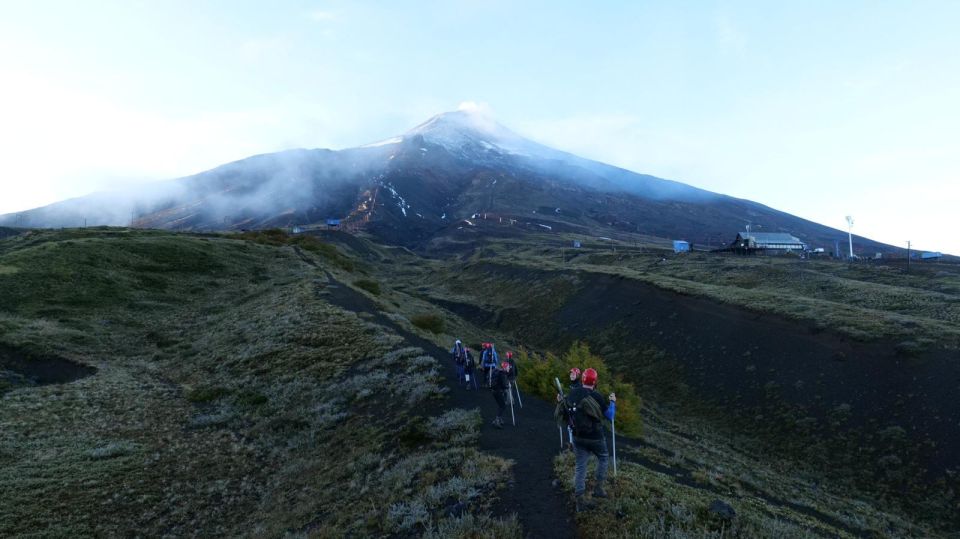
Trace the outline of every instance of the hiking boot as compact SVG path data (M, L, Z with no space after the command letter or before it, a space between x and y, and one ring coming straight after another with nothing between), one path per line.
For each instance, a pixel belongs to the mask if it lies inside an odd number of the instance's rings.
M596 498L608 498L607 494L603 488L598 486L598 487L594 489L593 493L593 497Z
M576 512L580 512L587 511L593 508L593 504L587 501L582 494L575 496L575 504Z

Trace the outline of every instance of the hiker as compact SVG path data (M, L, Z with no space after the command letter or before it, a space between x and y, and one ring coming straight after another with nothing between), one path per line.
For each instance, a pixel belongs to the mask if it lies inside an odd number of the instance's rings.
M494 372L498 363L498 359L492 343L483 343L483 351L481 355L481 359L480 364L483 370L483 374L486 378L488 387L492 387L492 381Z
M508 378L511 386L509 391L511 399L512 399L514 391L516 393L517 401L522 409L523 405L520 395L520 391L517 382L519 372L516 363L514 359L514 355L512 351L508 351L506 354L506 361L509 365L510 368L508 374Z
M608 397L608 402L604 402L602 395L596 391L597 373L595 369L587 368L583 373L581 380L582 386L572 389L564 400L558 395L558 402L563 401L563 413L568 420L572 414L575 458L574 491L577 511L589 509L590 505L584 499L586 474L588 461L591 454L597 456L596 483L593 493L593 498L606 498L607 495L603 487L606 475L608 462L608 452L602 422L602 418L612 421L615 415L616 397L612 392Z
M493 426L503 429L503 414L510 396L508 393L510 386L509 377L510 365L505 361L501 363L499 370L495 368L492 377L492 382L490 388L497 403L498 407L497 415L493 422Z
M464 377L465 355L465 351L463 346L461 340L457 339L451 352L456 366L458 379L458 383L464 383Z
M513 356L514 355L512 351L509 351L505 353L506 359L506 363L508 363L510 367L509 372L509 381L515 384L518 374L516 363Z
M472 385L474 390L478 390L478 384L476 378L475 367L476 365L471 352L470 348L464 348L464 380L466 389L470 390Z
M570 371L569 375L570 381L570 390L581 387L581 383L580 383L579 379L581 372L579 368L573 367Z

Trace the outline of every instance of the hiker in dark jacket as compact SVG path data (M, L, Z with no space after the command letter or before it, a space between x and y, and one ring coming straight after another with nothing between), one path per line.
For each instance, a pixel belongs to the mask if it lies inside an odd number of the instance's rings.
M592 494L596 498L606 498L607 495L603 487L606 475L608 462L608 451L601 419L605 418L610 422L614 417L616 396L612 392L606 401L595 389L597 381L597 372L591 368L584 370L581 381L583 386L572 389L566 399L569 411L571 405L575 407L573 426L575 458L574 491L577 510L581 511L590 507L584 500L585 483L588 460L591 454L598 458L596 473L596 484Z
M581 372L579 368L573 367L570 371L569 375L570 381L570 390L577 388L582 387L579 379Z
M511 366L505 361L501 364L500 369L495 369L492 376L492 383L490 388L497 403L498 407L497 415L492 424L498 428L503 428L503 414L506 408L509 396L507 392L510 388L509 371Z
M471 387L475 390L479 389L475 371L476 364L469 348L464 348L464 378L466 389L470 391Z
M518 376L518 372L515 359L512 351L508 351L505 355L506 355L506 363L508 363L510 367L509 372L509 381L515 384Z
M451 352L456 367L458 379L458 383L464 383L465 379L464 380L465 350L461 341L457 339Z

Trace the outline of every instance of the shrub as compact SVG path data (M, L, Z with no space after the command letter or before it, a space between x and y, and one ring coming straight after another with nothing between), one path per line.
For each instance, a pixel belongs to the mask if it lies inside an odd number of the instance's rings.
M214 386L203 386L189 389L185 395L188 401L198 403L212 402L222 397L229 392L226 388Z
M381 290L379 283L375 281L367 279L361 279L353 282L353 285L366 291L376 296L380 296Z
M617 397L616 424L622 433L631 436L639 436L642 431L642 422L640 412L642 402L633 385L622 380L620 376L611 374L601 358L591 353L588 344L576 342L560 357L549 353L544 357L534 357L521 348L518 356L519 384L525 391L535 394L552 402L556 394L554 379L558 377L566 393L569 383L569 372L571 368L576 367L582 370L592 367L598 372L598 390L601 394L616 393Z
M114 458L130 454L136 447L130 442L120 441L122 442L111 442L93 449L87 452L87 456L93 460L98 460Z
M426 330L436 334L442 333L444 326L444 322L443 318L435 314L420 314L414 316L410 319L411 323L418 328Z

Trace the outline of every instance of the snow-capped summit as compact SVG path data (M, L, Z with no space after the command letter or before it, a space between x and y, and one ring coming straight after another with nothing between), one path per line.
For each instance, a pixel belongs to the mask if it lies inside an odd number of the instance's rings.
M461 105L459 110L441 113L403 134L404 139L421 136L426 142L439 145L453 152L474 154L492 151L500 153L554 159L562 158L564 154L521 136L497 122L490 113L482 108Z

